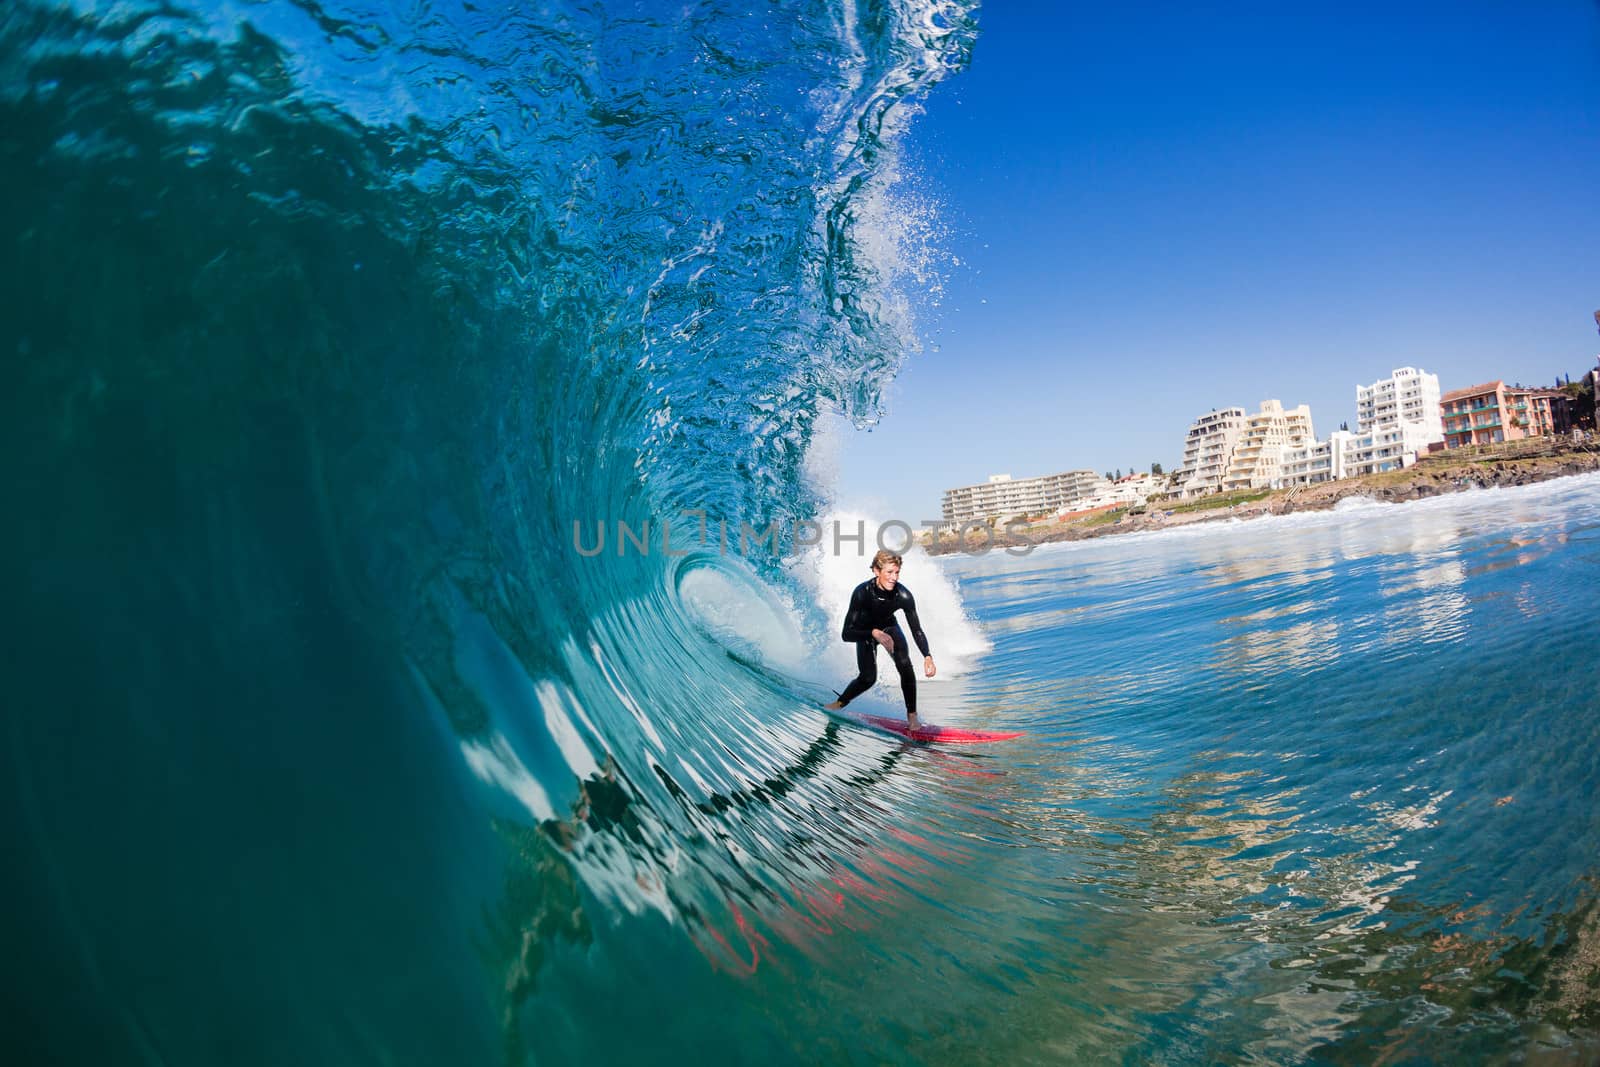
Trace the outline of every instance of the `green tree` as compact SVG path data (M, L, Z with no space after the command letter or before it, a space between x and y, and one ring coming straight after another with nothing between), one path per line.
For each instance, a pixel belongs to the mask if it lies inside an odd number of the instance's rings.
M1150 466L1150 472L1152 476L1162 476L1164 472L1162 464L1158 462L1153 462Z
M1570 383L1563 387L1563 391L1573 399L1572 414L1574 424L1584 429L1595 429L1595 409L1594 378L1586 373L1577 383Z

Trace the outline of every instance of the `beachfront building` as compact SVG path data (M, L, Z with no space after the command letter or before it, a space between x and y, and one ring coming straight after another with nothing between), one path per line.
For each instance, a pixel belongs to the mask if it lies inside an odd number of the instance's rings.
M1419 454L1442 440L1441 401L1437 376L1410 367L1396 368L1388 379L1356 387L1358 422L1357 431L1337 430L1324 442L1313 442L1285 450L1277 486L1302 485L1402 468L1413 464Z
M1277 399L1263 401L1259 412L1247 418L1222 478L1222 489L1227 490L1274 488L1280 485L1283 452L1306 448L1315 442L1309 405L1303 404L1292 410L1285 410Z
M1072 510L1087 510L1103 508L1128 508L1145 504L1152 494L1165 491L1167 479L1142 472L1132 472L1106 485L1092 495L1072 505Z
M1531 388L1527 389L1517 388L1509 391L1513 409L1513 417L1520 419L1528 436L1551 436L1565 433L1570 429L1572 421L1572 398L1563 391L1556 389Z
M954 524L1014 515L1038 515L1073 506L1109 485L1107 480L1091 470L1076 470L1031 478L1013 479L1009 474L991 475L986 483L945 490L942 499L943 521Z
M1345 476L1358 476L1408 467L1415 462L1418 455L1443 439L1442 403L1437 376L1409 367L1394 369L1390 378L1365 386L1357 386L1358 427L1355 436L1346 443Z
M1243 407L1229 407L1212 411L1197 418L1191 425L1186 435L1182 467L1173 474L1173 482L1181 496L1190 497L1220 491L1224 477L1232 461L1234 448L1246 429L1247 421Z
M1564 433L1570 426L1570 398L1560 390L1507 386L1502 379L1449 392L1443 398L1442 421L1447 449Z
M1381 380L1368 386L1357 386L1358 433L1398 423L1420 423L1437 425L1440 418L1441 395L1438 377L1408 366L1394 369L1390 378Z
M1441 433L1438 427L1406 422L1388 424L1354 435L1346 442L1345 477L1353 477L1401 469L1413 465L1420 454L1429 450L1429 446L1438 443Z
M1447 392L1442 399L1442 422L1446 447L1451 449L1518 439L1524 436L1520 427L1512 422L1512 403L1504 381L1497 380Z
M1347 477L1346 463L1352 451L1352 444L1358 435L1346 430L1331 432L1327 441L1312 442L1302 447L1284 450L1279 484L1283 487L1318 483Z
M1420 454L1428 450L1428 446L1437 442L1440 434L1437 429L1414 423L1392 423L1363 433L1355 434L1346 444L1345 470L1347 478L1401 469L1413 465Z

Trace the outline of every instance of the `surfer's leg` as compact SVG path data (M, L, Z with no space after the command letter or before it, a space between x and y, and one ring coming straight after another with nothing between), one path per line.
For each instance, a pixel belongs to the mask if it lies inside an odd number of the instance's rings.
M836 703L841 708L872 687L877 677L876 657L877 641L870 641L857 642L858 676L849 684Z
M908 719L914 727L917 723L916 679L905 636L897 625L887 631L893 637L895 645L893 659L900 678Z

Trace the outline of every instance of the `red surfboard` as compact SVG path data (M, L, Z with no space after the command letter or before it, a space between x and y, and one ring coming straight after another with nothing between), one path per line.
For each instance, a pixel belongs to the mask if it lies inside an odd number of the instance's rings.
M883 729L917 741L953 744L966 744L1004 741L1022 736L1021 732L980 730L969 730L924 723L913 732L904 718L895 718L865 714L851 713L852 717L868 725Z

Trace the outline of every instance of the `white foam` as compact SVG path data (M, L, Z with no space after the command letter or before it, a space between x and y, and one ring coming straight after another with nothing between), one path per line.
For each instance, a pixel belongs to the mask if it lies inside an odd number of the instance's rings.
M1341 499L1336 502L1332 510L1339 512L1344 512L1389 506L1367 496L1361 495L1352 495Z
M821 543L790 559L788 571L810 593L828 628L814 637L813 675L822 672L815 680L840 688L856 673L855 647L839 638L852 591L871 576L870 564L878 521L858 513L839 511L819 519L825 531ZM914 595L919 616L940 672L935 679L918 679L931 684L966 674L992 646L976 623L966 614L958 587L938 560L915 550L904 561L901 578ZM841 540L836 550L834 539L835 522L841 534L852 537L859 528L866 530L866 541L860 554L854 541ZM880 670L880 684L899 686L893 672ZM891 528L886 536L890 541L904 537L899 528Z
M592 723L587 718L571 694L548 680L536 683L537 699L543 711L547 729L569 767L580 780L598 774L600 769L594 757L574 726L569 710L580 718L592 735L599 736Z
M682 576L677 589L683 605L708 633L736 652L794 674L808 659L808 650L795 605L741 565L726 560L715 566L699 567Z

